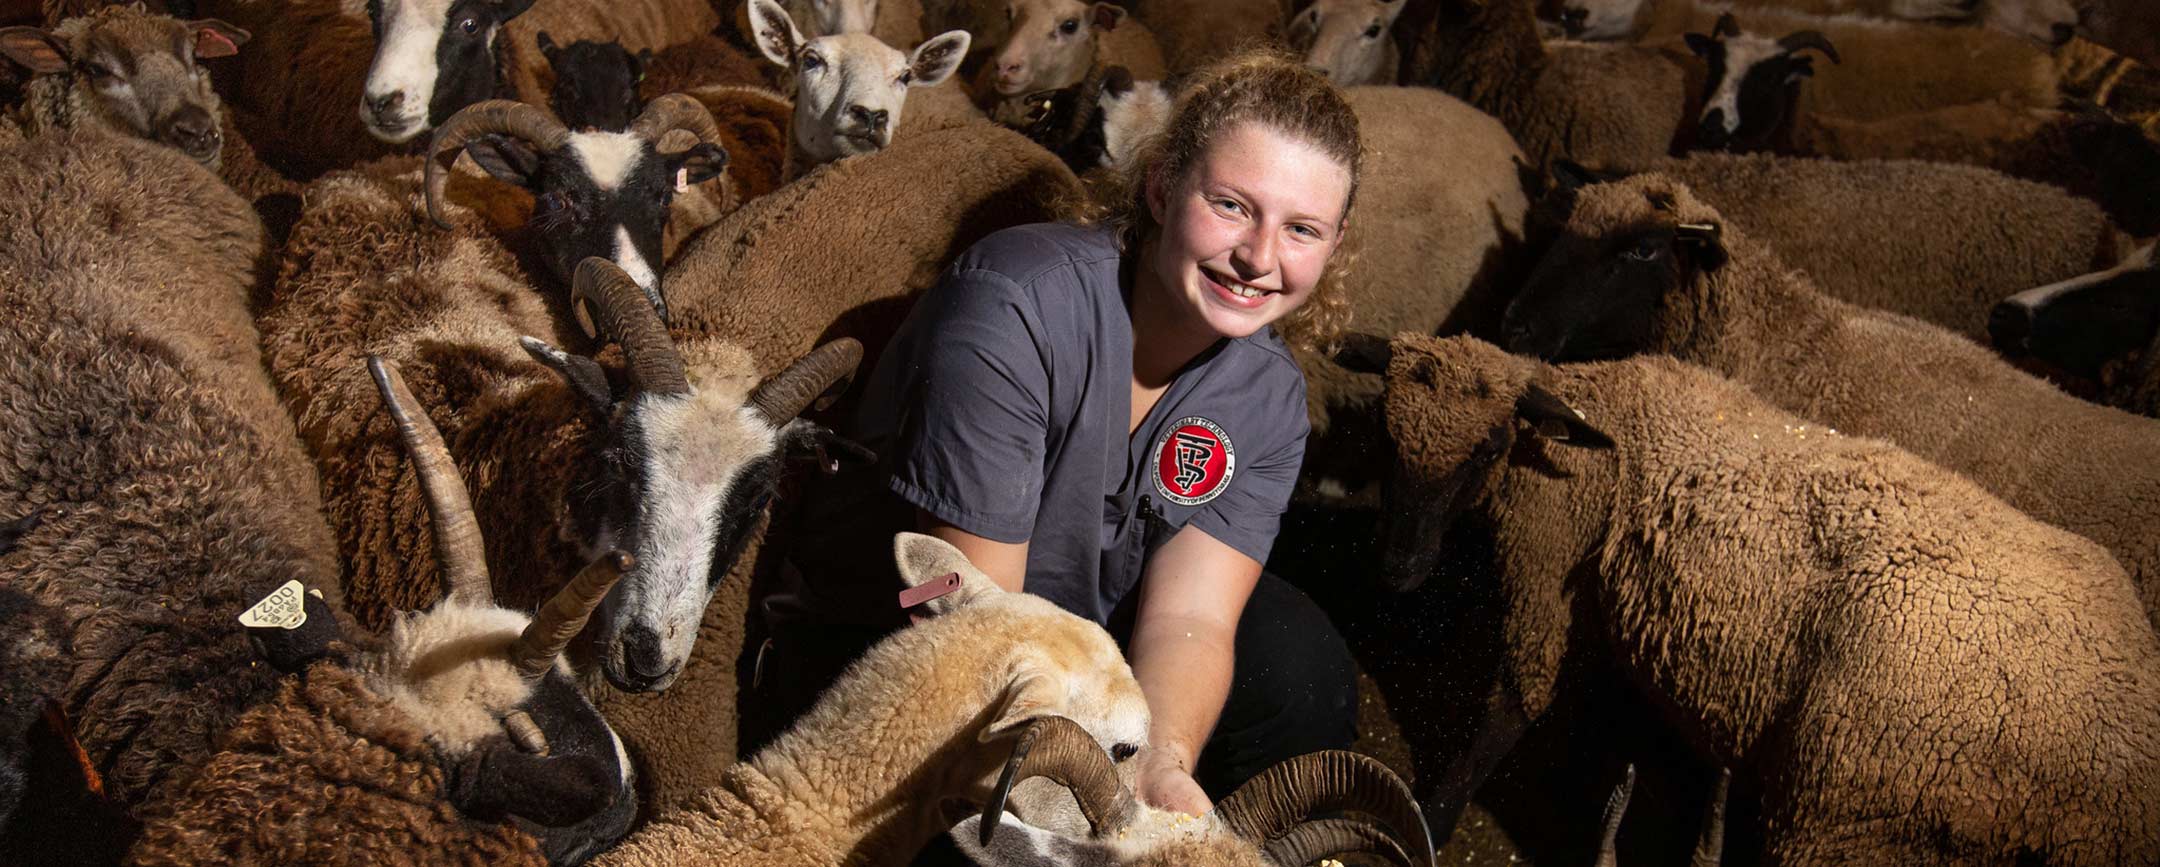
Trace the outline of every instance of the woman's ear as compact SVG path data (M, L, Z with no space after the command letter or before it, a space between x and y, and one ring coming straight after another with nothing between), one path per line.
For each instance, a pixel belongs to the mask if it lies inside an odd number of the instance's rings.
M1145 184L1145 196L1148 207L1155 222L1159 225L1163 223L1166 204L1162 165L1159 163L1150 169Z

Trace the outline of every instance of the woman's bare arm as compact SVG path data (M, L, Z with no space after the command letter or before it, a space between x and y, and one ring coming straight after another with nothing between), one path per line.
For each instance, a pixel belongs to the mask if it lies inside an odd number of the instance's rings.
M1152 804L1193 814L1205 813L1212 805L1191 775L1228 695L1234 671L1234 647L1238 621L1262 570L1261 564L1195 527L1186 526L1152 556L1142 578L1135 627L1127 655L1152 711L1149 752L1142 767L1138 795Z

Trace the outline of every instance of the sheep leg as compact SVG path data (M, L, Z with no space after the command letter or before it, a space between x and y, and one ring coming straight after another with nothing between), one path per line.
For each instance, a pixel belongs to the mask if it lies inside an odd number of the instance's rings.
M1476 721L1477 729L1468 747L1449 762L1420 801L1436 845L1445 845L1471 798L1525 734L1531 721L1518 696L1504 685L1495 685L1484 704L1484 715Z

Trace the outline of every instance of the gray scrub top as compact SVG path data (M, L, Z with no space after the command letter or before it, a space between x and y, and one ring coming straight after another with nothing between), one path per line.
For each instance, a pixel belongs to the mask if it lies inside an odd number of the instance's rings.
M851 434L881 457L874 473L882 492L968 532L1002 542L1029 542L1026 590L1103 624L1139 582L1147 554L1189 524L1257 561L1265 562L1301 463L1308 428L1303 374L1272 330L1220 343L1181 371L1141 425L1128 436L1133 333L1120 282L1121 254L1109 229L1039 223L995 232L970 248L918 302L871 374ZM889 553L890 530L912 529L911 510L820 509L811 505L812 525L883 524L904 515L901 526L880 526ZM890 604L897 583L843 590L805 564L805 579L823 597L864 592L863 602ZM827 538L811 545L857 544Z

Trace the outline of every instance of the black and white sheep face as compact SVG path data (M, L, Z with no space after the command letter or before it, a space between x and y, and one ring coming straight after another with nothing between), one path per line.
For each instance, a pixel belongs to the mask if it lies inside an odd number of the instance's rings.
M1741 32L1728 14L1710 35L1687 33L1685 43L1707 63L1706 89L1694 144L1701 149L1749 152L1770 148L1775 135L1789 123L1798 105L1800 83L1813 76L1813 58L1798 53L1810 49L1822 52L1835 63L1839 57L1830 42L1817 31L1802 31L1774 40Z
M1026 98L1027 116L1021 132L1059 156L1076 174L1100 167L1120 169L1130 162L1140 142L1157 133L1167 124L1173 104L1166 87L1158 81L1134 81L1123 66L1114 66L1106 70L1092 100L1085 84L1031 95Z
M660 282L662 236L675 193L716 176L726 164L726 154L716 144L702 143L677 153L661 154L651 142L629 132L577 132L553 152L538 152L531 143L512 136L486 135L468 143L467 153L494 177L533 192L535 202L530 222L556 278L567 286L576 265L591 256L614 262L640 286L665 319L667 310Z
M378 44L357 112L371 135L390 143L408 142L467 105L495 96L499 79L494 44L502 24L529 8L534 0L369 0L368 9Z
M653 56L649 49L633 54L617 43L582 40L566 46L557 46L546 31L537 35L537 44L556 76L551 95L551 109L570 130L623 132L643 105L638 89Z
M231 56L250 38L248 33L216 19L183 21L122 6L64 24L56 33L23 26L0 29L0 52L39 75L74 75L69 96L91 115L115 131L166 144L215 169L223 144L219 116L222 104L198 60Z
M1384 79L1393 42L1390 28L1407 4L1407 0L1316 0L1311 5L1293 17L1287 30L1292 47L1303 53L1307 65L1322 71L1338 86L1350 86L1395 83Z
M1084 3L1077 0L1007 0L1006 15L1009 23L1007 39L992 59L991 85L997 94L1006 97L1067 87L1080 82L1094 63L1097 43L1103 33L1114 31L1123 21L1127 10L1107 2Z
M940 85L956 71L971 42L968 32L955 30L935 36L905 54L866 33L842 33L807 40L775 0L752 0L750 10L754 40L767 60L791 69L795 103L792 127L794 146L814 165L843 157L871 153L888 145L900 120L909 88Z
M2009 355L2034 358L2069 373L2090 380L2100 380L2106 365L2147 348L2160 333L2160 267L2156 267L2154 247L2148 245L2115 268L2018 293L1996 305L1990 316L1989 330L1995 345Z
M1556 362L1614 359L1665 348L1683 339L1693 314L1691 299L1695 283L1724 265L1725 255L1717 222L1683 224L1671 213L1672 196L1659 190L1641 191L1632 180L1583 188L1575 203L1576 214L1504 313L1503 332L1508 350ZM1580 219L1584 210L1594 211L1597 219Z
M1587 41L1608 41L1626 39L1633 31L1636 20L1644 5L1644 0L1567 0L1559 9L1559 23L1569 38Z

